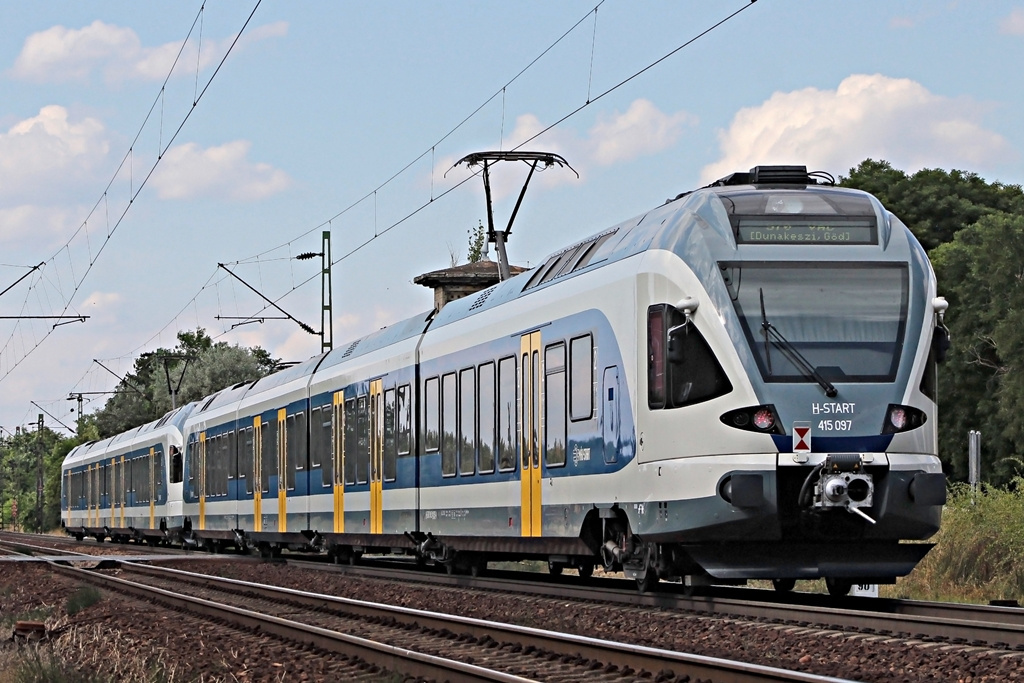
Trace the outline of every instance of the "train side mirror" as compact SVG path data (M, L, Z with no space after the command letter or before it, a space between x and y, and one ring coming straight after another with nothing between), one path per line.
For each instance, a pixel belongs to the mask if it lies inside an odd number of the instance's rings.
M936 363L942 363L945 359L947 352L951 345L950 334L944 323L944 317L949 305L944 297L935 297L932 301L933 312L938 316L938 324L935 326L932 339L932 353Z
M676 303L674 308L685 316L685 320L682 324L669 328L668 333L667 356L670 363L679 364L685 360L685 354L683 337L687 334L686 328L691 323L693 314L699 306L699 302L691 297L687 297Z

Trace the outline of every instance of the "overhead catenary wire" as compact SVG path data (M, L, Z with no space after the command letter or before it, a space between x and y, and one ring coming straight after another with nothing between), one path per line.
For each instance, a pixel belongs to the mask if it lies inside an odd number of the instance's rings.
M588 98L586 102L524 141L514 147L512 151L517 150L563 123L606 96L624 86L742 13L754 4L757 0L751 0L746 4L710 26L651 63L592 98ZM419 206L383 230L376 232L373 236L332 262L332 266L337 265L361 250L377 239L405 222L420 212L436 200L445 196L469 180L472 176L464 179L428 202ZM318 276L314 275L290 290L275 301L279 301L297 289L313 281ZM596 13L602 2L591 11ZM573 28L583 22L582 18ZM530 64L536 63L539 57ZM333 218L339 218L340 213ZM377 190L372 191L375 196Z
M435 202L453 192L475 176L468 176L435 196L433 170L431 176L429 199L382 229L377 228L376 204L377 194L429 154L432 168L437 146L449 138L499 95L502 96L502 138L504 125L505 90L584 22L593 12L594 22L590 68L586 101L534 135L518 144L513 150L519 149L575 116L593 104L613 93L741 14L757 1L752 0L631 75L593 97L589 96L593 77L593 61L596 48L596 25L598 9L604 4L602 0L475 109L429 147L382 182L324 221L279 245L229 263L240 265L254 262L259 264L287 259L266 257L323 228L333 229L333 223L372 196L374 200L374 234L331 262L331 266L336 266L360 252L372 243L413 218ZM124 356L133 355L147 346L176 322L185 310L193 307L196 317L196 324L199 328L198 297L211 286L215 272L200 289L182 308L176 316L151 337ZM275 307L291 294L317 279L321 275L317 272L275 298L266 297L267 304L247 318L259 318L268 308ZM227 330L213 338L219 338L231 330Z
M77 230L46 262L51 263L71 242L84 229L89 252L89 262L79 280L73 283L71 294L64 299L61 315L65 314L71 307L74 300L98 260L118 228L125 219L139 194L151 178L166 151L173 144L230 55L261 4L263 0L257 0L255 5L202 89L194 98L192 104L136 189L134 175L134 151L158 103L162 101L163 92L175 69L196 26L196 22L201 20L205 7L205 2L201 7L169 70L158 94L146 115L127 152L101 195ZM127 204L112 226L110 226L108 194L128 161L130 196ZM97 250L93 255L87 227L89 219L96 211L103 202L107 219L107 235ZM0 366L0 383L4 380L52 334L55 328L51 328L30 347L25 347L20 358L8 367ZM10 340L0 351L0 357L10 349ZM21 327L20 323L14 326L16 330Z

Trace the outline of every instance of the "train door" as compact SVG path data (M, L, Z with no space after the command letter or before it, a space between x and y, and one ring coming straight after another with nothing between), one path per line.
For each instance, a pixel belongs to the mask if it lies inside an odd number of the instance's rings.
M344 460L342 447L344 431L344 395L343 391L334 392L333 399L332 444L333 472L333 518L334 522L333 529L335 533L344 533Z
M65 483L63 487L64 490L65 502L67 509L66 523L69 527L72 523L72 473L70 469L66 470ZM2 516L2 512L0 512L0 516ZM111 523L113 524L113 519Z
M199 491L199 530L205 530L205 509L207 489L207 478L206 439L205 431L200 433L199 438L198 493Z
M278 531L282 533L287 532L287 485L288 475L287 448L287 432L286 427L287 411L284 407L278 410L277 439L278 448L277 455L278 488L277 492L278 502Z
M370 533L378 534L383 532L382 515L383 442L383 426L384 420L382 380L378 379L370 382L370 461L369 474L370 496Z
M262 493L263 489L262 482L262 425L260 416L255 416L253 423L253 450L251 456L253 458L252 477L253 499L253 532L262 532Z
M602 425L604 448L604 458L606 463L617 463L619 447L619 377L617 365L604 369L603 386L603 400Z
M118 498L120 510L120 522L119 527L125 528L125 511L127 495L125 469L125 458L122 454L118 468Z
M525 537L541 536L541 479L540 446L542 442L540 415L542 414L540 381L543 376L540 353L541 344L540 331L521 336L520 371L520 385L521 399L519 407L519 416L521 448L521 535Z
M116 475L116 460L112 459L108 462L106 473L107 479L109 512L110 522L110 527L116 527L116 506L117 498Z
M86 470L86 526L93 526L92 515L92 465L87 465Z
M148 475L149 487L148 491L149 497L149 529L155 528L155 520L156 478L155 474L156 464L156 458L155 449L151 447L149 453L149 462Z

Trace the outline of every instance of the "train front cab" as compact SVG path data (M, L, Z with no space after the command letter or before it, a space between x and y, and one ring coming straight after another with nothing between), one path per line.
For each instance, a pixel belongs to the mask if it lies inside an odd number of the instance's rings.
M672 380L674 374L709 383L724 364L735 388L697 409L680 409L678 426L693 436L675 451L694 473L706 462L705 484L715 486L674 528L641 518L633 521L639 536L659 544L658 574L706 572L712 581L775 580L779 588L790 588L796 579L825 578L831 591L844 594L852 583L889 583L910 572L932 546L922 542L937 531L946 485L936 453L934 366L949 340L940 321L945 302L935 297L935 279L923 250L907 229L869 196L839 189L745 187L721 191L705 225L719 225L718 234L702 235L713 270L705 269L699 289L689 280L650 309L648 380L650 407L659 410L658 395L692 390ZM697 361L703 354L682 348L692 332L711 341L712 362ZM703 410L699 428L691 420Z

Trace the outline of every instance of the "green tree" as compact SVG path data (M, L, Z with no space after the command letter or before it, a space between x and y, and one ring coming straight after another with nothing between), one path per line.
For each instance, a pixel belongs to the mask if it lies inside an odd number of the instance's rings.
M942 292L950 303L949 325L953 341L947 364L940 372L940 395L946 400L940 422L940 439L957 478L966 478L967 432L973 428L983 432L983 472L990 481L1005 483L1024 465L1024 422L1020 418L1020 406L1024 405L1024 214L986 214L976 223L958 232L952 241L935 249L932 258Z
M974 173L957 170L925 169L909 175L886 162L867 159L839 182L872 193L910 228L929 252L937 276L939 293L951 303L946 320L952 334L952 348L939 373L939 450L948 471L956 479L967 479L967 434L972 428L982 431L983 478L995 484L1006 483L1024 461L1024 426L1015 413L1024 398L1024 292L1022 285L1024 257L1024 193L1020 186L986 182Z
M267 351L259 347L249 349L213 340L200 328L194 331L178 332L178 343L174 349L160 349L142 354L134 363L134 368L118 385L115 393L93 417L99 437L107 437L157 419L172 408L171 390L177 390L173 405L180 406L242 381L253 381L272 372L278 363Z
M466 231L469 237L468 242L468 263L474 263L480 261L483 257L486 235L486 231L480 221L477 227Z
M1000 213L1024 214L1024 193L1019 185L1005 185L999 182L989 183L974 173L958 170L924 169L912 175L893 168L888 162L867 159L839 180L841 185L864 190L874 195L912 230L926 250L930 251L937 246L952 240L956 232L978 221L982 216Z
M17 524L22 529L36 531L49 529L59 516L59 474L60 462L57 463L57 493L53 498L47 490L47 485L53 463L52 453L57 444L64 439L44 425L42 430L20 432L0 440L0 504L2 508L4 525L9 528L14 521L12 513L12 502L16 500L18 509ZM36 505L37 497L38 469L41 458L43 462L43 480L44 485L42 526L39 522Z

